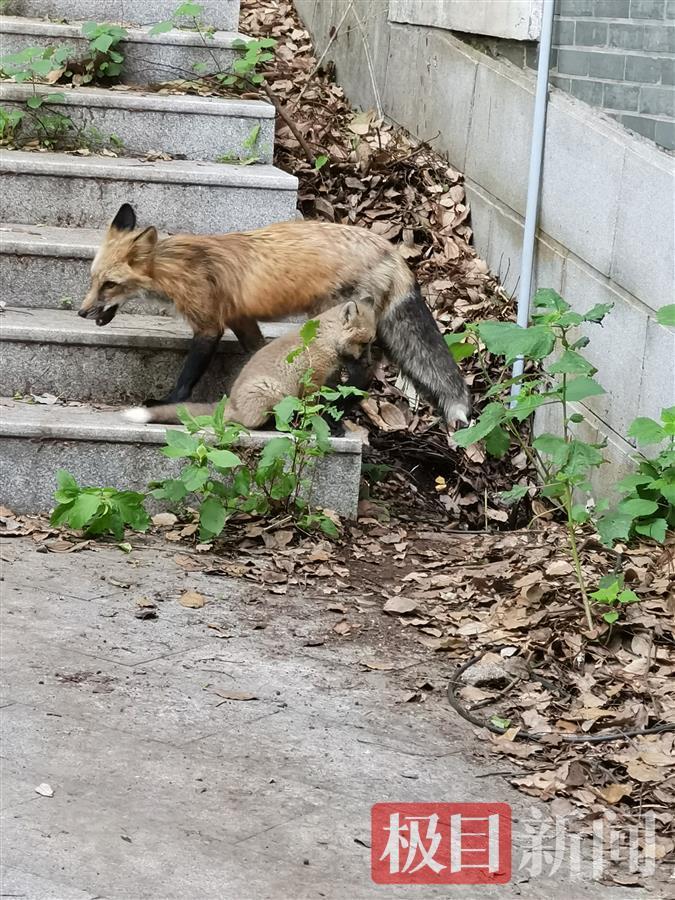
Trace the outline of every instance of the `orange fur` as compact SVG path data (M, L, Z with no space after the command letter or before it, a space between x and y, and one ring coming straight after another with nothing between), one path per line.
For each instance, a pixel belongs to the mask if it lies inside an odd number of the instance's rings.
M376 316L385 305L395 286L402 295L414 280L403 259L387 240L357 227L300 221L276 224L253 232L209 236L177 235L159 239L154 228L143 231L120 231L112 226L93 263L91 285L82 305L82 312L118 304L143 290L167 296L197 334L217 335L234 322L265 321L295 313L316 314L351 295L373 297Z

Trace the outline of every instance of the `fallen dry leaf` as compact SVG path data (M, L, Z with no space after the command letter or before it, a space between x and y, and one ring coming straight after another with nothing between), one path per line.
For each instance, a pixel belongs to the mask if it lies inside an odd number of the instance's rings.
M254 693L246 691L240 691L214 688L210 691L223 699L223 700L242 701L249 701L259 699L258 695Z
M35 792L40 795L46 797L54 797L54 791L52 787L47 783L41 783L35 788Z
M155 526L173 526L177 521L177 517L175 514L168 512L162 512L152 516L152 521Z
M384 612L402 615L415 611L417 609L418 605L417 601L407 598L398 596L400 597L393 597L387 600L383 607Z
M204 606L206 601L203 595L194 591L187 591L179 597L179 603L183 606L189 608L200 608Z

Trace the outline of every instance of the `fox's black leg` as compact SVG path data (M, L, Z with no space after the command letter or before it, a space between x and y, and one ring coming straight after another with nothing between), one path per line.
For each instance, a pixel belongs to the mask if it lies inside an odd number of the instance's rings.
M252 353L264 346L265 341L257 322L253 319L242 318L242 319L231 320L228 324L230 328L234 333L245 351Z
M189 399L194 388L205 372L217 349L221 335L213 336L205 336L195 335L192 340L191 345L175 387L166 397L158 400L154 399L145 399L144 406L151 406L185 402Z

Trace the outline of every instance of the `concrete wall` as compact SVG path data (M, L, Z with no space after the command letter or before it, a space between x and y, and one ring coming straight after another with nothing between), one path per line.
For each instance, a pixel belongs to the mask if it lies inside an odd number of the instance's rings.
M558 0L553 45L558 49L553 79L555 84L582 100L604 110L628 128L653 140L659 145L672 150L675 146L675 0Z
M672 156L554 87L549 108L535 286L553 287L581 311L598 302L614 302L615 308L604 326L591 329L592 342L587 351L608 394L587 401L595 428L609 437L611 458L624 467L630 447L623 439L627 425L637 415L658 416L660 408L675 404L675 331L656 324L654 311L672 300L675 278L673 248L674 216ZM474 49L451 33L437 28L389 22L387 0L354 0L355 17L345 21L326 57L335 61L338 80L356 106L374 108L376 89L386 115L423 140L440 133L433 146L465 174L476 247L511 292L517 285L525 206L535 75ZM337 0L296 0L296 6L321 50L326 47L346 7ZM367 67L366 45L373 60L374 86Z

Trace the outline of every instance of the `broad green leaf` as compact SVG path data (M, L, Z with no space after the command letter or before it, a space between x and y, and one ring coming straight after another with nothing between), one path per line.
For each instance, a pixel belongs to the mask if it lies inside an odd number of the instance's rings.
M325 420L318 415L314 415L310 419L309 423L316 440L318 448L324 451L330 450L330 429Z
M67 470L61 469L56 472L56 479L59 490L64 493L77 493L80 489L78 484L72 475Z
M658 510L658 504L651 500L636 498L630 498L620 502L618 506L619 511L634 518L652 515Z
M198 17L202 15L204 11L203 6L199 4L190 2L185 2L176 9L174 13L175 16L181 16Z
M55 526L60 525L67 521L70 510L75 501L74 498L58 504L52 512L50 519L50 523Z
M608 304L599 303L594 306L583 315L583 319L586 321L596 323L600 323L612 309L614 305L613 303L606 303Z
M550 308L563 313L569 309L569 305L554 289L548 288L541 288L536 291L532 302L535 309L542 308Z
M597 448L585 442L577 440L573 440L569 442L569 454L563 468L566 474L571 475L582 475L586 473L589 467L595 467L601 465L605 459Z
M675 304L669 304L662 307L657 311L656 318L658 323L665 326L675 327Z
M67 520L70 526L75 529L82 529L97 512L101 503L101 498L99 493L80 493L71 506L68 513Z
M313 342L317 335L320 324L319 319L311 319L305 322L300 330L300 336L305 346L306 346Z
M639 602L640 598L636 595L634 591L628 589L622 590L618 597L619 603L626 604L630 603Z
M298 398L288 396L275 405L274 410L277 428L280 430L285 430L295 415L302 407L301 402Z
M207 456L210 462L217 467L221 469L227 469L234 468L241 465L242 461L237 455L226 449L219 450L209 450Z
M206 533L213 536L218 536L222 531L224 527L226 519L226 511L221 502L214 497L208 497L202 503L200 507L200 524Z
M320 515L318 518L320 529L328 536L335 539L339 536L339 530L333 521L326 516Z
M510 447L510 438L507 432L500 426L498 426L485 437L485 445L487 450L490 455L498 459L502 459Z
M192 492L199 491L204 485L209 478L209 469L204 465L194 465L185 467L180 475L180 480L187 492ZM176 499L183 499L181 497Z
M461 447L466 447L484 438L507 417L508 413L501 403L494 402L487 405L482 412L477 423L469 428L462 429L454 433L453 438L456 444Z
M616 487L618 491L625 492L635 490L636 487L650 483L652 480L652 476L648 474L633 473L626 476L617 483Z
M476 347L474 343L466 340L466 332L459 334L448 334L444 335L444 339L455 361L458 362L473 355L476 351Z
M557 467L561 467L567 460L570 452L568 443L563 438L549 433L545 433L537 437L533 443L533 447L539 452L551 456L553 462Z
M542 325L534 325L528 328L523 328L514 323L506 322L493 322L489 321L478 324L478 331L481 339L490 352L505 357L507 362L511 362L520 356L530 359L542 359L550 354L555 344L555 336L548 326Z
M664 483L660 488L660 491L663 497L667 500L670 505L675 507L675 483L667 484Z
M516 405L510 412L513 417L518 421L522 421L532 414L538 408L553 401L559 402L558 394L555 392L548 392L540 394L533 394L527 395L519 394L516 400Z
M276 460L290 458L294 451L294 443L290 437L276 437L267 442L263 448L260 458L259 464L259 468L265 469L272 465Z
M573 521L578 524L586 523L589 519L590 515L584 504L573 504L571 511L571 516Z
M633 521L633 516L622 513L615 510L604 515L597 521L596 526L602 542L606 546L610 547L620 540L624 541L628 539Z
M31 109L37 109L41 107L43 103L43 98L39 96L30 96L26 101L26 105Z
M504 730L505 731L509 728L511 724L511 720L506 718L501 717L497 715L493 715L490 719L490 723L496 727Z
M152 490L152 495L158 499L166 499L174 503L182 501L186 496L188 492L183 482L179 479L168 479L163 482L161 487Z
M528 485L516 485L509 490L498 493L498 497L501 502L507 505L511 505L526 496L529 490Z
M149 34L153 36L160 34L165 33L173 29L174 25L173 20L167 20L156 24L150 29Z
M100 34L92 43L92 48L106 54L115 39L109 34Z
M161 449L165 456L172 458L177 458L188 457L194 454L199 446L199 442L196 438L184 431L176 429L167 429L165 437L168 446Z
M661 544L665 541L668 525L667 521L661 517L648 522L635 525L635 531L640 534L652 538Z
M613 624L619 619L620 615L618 611L611 611L603 614L602 618L609 624Z
M572 374L593 374L596 370L590 363L579 354L573 350L569 349L565 349L558 360L549 367L549 372L553 374L563 373Z
M565 393L566 400L571 402L583 400L591 396L604 394L605 390L597 381L587 376L581 376L567 382Z
M631 424L628 431L628 436L635 438L638 444L642 446L660 443L665 437L665 432L661 425L650 418L644 417L637 417Z
M324 154L320 154L315 158L314 165L315 170L318 171L322 169L326 164L330 158Z

